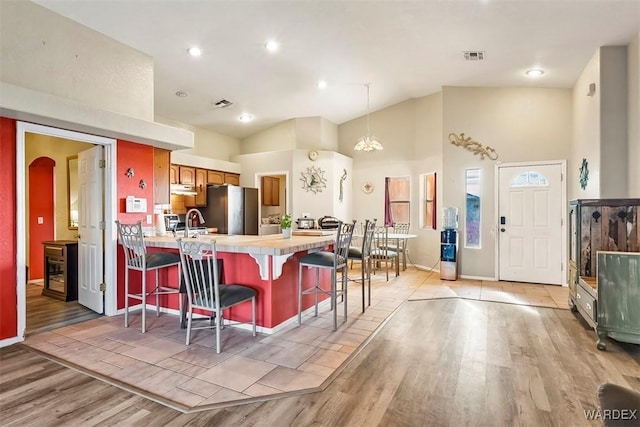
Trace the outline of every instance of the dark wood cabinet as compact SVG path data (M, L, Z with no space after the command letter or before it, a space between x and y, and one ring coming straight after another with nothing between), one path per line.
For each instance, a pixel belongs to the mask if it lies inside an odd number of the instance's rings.
M44 284L42 295L65 301L73 301L78 299L78 287L77 283L78 267L78 241L60 240L58 241L48 241L42 242L44 247Z
M154 148L154 204L170 204L170 151L158 148Z

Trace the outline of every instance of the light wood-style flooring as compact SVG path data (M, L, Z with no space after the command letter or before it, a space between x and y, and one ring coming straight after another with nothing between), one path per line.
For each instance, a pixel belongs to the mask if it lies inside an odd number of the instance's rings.
M27 336L73 324L82 322L99 317L100 315L74 301L67 302L48 297L41 294L43 288L42 283L28 283L26 286L26 334Z
M474 293L474 283L457 282L426 285L424 280L412 289L410 296L359 352L336 378L321 392L186 414L108 384L50 361L19 344L0 350L0 417L3 425L133 425L148 426L169 425L298 426L423 425L446 426L469 425L495 426L600 425L585 419L584 410L595 409L595 390L599 383L609 381L640 390L640 346L611 342L606 353L595 349L595 334L578 315L568 310L484 301L470 297L450 299L450 284L461 293ZM505 299L547 299L535 285L492 283L486 289L495 294L505 286L513 291ZM384 286L404 294L408 285L399 279L412 277L415 282L420 274L408 271Z

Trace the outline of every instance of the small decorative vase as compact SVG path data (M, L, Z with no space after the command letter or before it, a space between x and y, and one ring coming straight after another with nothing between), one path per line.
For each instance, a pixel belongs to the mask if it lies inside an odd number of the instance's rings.
M291 238L291 233L292 229L290 228L285 228L287 229L282 229L283 238L287 239Z

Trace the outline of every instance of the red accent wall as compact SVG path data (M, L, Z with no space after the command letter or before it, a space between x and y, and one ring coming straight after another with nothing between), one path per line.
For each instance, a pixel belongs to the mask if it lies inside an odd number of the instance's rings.
M118 210L117 216L118 220L124 223L134 223L139 220L146 226L151 228L152 224L146 224L146 215L153 213L153 184L154 162L154 151L153 147L122 140L117 140L117 168L116 172L117 188ZM122 248L118 245L117 256L117 305L118 309L124 308L124 255ZM131 196L147 199L147 213L126 213L126 196ZM131 273L130 284L132 293L140 289L140 273ZM127 170L132 167L135 175L131 178L127 177ZM142 190L139 185L141 178L148 184ZM147 279L151 285L154 281L154 276L149 275ZM131 301L133 305L139 301ZM175 307L179 306L176 301Z
M16 287L17 275L16 266L17 262L16 219L16 120L0 117L0 184L0 234L0 283L0 340L17 336L17 298Z
M44 278L44 259L42 242L53 240L55 235L54 226L54 173L55 161L47 157L39 157L30 164L28 169L29 189L29 255L28 260L30 280ZM43 224L38 224L38 217L43 218Z

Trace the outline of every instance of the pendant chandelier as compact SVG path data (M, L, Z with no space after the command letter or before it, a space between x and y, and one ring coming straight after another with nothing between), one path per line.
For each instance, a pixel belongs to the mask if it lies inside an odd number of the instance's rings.
M370 83L365 84L367 91L367 131L366 136L359 138L358 142L353 149L356 151L364 151L366 152L382 150L383 148L382 144L378 140L375 136L370 136L370 121L369 117L370 101Z

